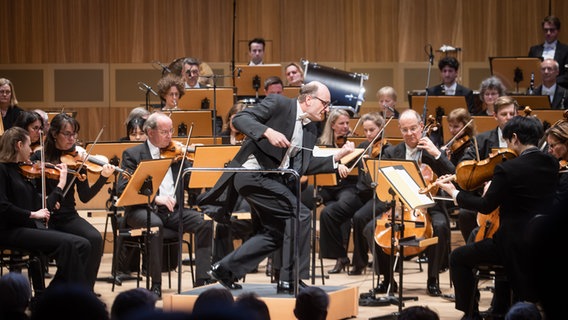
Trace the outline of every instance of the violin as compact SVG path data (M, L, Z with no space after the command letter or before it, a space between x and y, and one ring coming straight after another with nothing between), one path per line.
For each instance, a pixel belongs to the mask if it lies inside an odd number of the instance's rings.
M104 165L109 164L109 161L107 157L103 155L88 155L85 160L76 150L72 152L63 154L60 158L61 162L66 164L70 170L79 170L81 167L86 169L89 172L96 174L101 174ZM114 170L122 174L128 179L130 176L130 174L124 170L116 166Z
M234 137L235 141L235 144L240 145L243 143L246 138L246 136L245 134L241 132L237 132Z
M451 144L449 149L452 154L458 153L465 149L469 144L471 141L470 135L466 135L456 140Z
M336 137L335 141L335 145L339 148L340 148L348 141L348 137L347 135L344 135Z
M160 149L160 153L162 158L172 158L174 162L178 162L182 160L185 154L185 158L190 161L193 161L193 157L192 153L195 151L188 148L186 153L186 147L180 143L175 141L171 141L169 145L165 147Z
M471 191L475 190L483 186L483 184L491 179L496 165L513 158L517 156L513 150L505 148L494 151L490 154L488 158L480 161L472 160L465 160L459 163L456 169L456 174L447 177L439 181L456 181L460 188L464 190ZM428 186L420 190L419 193L424 194L439 189L435 182L433 183L429 183Z
M560 160L559 163L559 172L562 173L568 172L568 161L564 160Z
M34 179L41 178L42 171L40 162L30 163L27 162L19 164L19 168L20 172L25 178L30 179ZM45 163L44 169L46 178L54 180L59 180L60 176L60 172L58 168L54 165L50 163ZM84 181L87 177L83 174L81 174L74 170L68 168L68 173L75 175L80 181Z

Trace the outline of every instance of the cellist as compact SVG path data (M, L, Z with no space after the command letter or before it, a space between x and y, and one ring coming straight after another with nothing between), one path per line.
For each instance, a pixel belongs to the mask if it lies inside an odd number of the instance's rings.
M401 113L399 120L399 128L403 136L404 142L386 149L383 158L388 159L399 159L414 160L429 165L437 176L455 173L455 167L447 158L444 152L438 149L427 136L423 136L424 124L420 115L414 109L408 109ZM439 274L443 268L444 260L447 261L450 230L449 222L443 209L438 205L428 209L432 222L434 236L438 237L438 244L427 247L428 265L427 293L432 296L441 296L439 285ZM375 289L375 293L385 293L390 282L391 274L389 256L380 250L376 250L377 256L376 264L384 279ZM374 241L374 221L366 227L365 233L368 240ZM395 282L392 288L396 288Z
M475 282L472 268L481 263L499 264L504 266L515 299L536 302L536 293L531 286L531 274L528 267L530 259L527 253L529 246L527 235L530 220L538 213L545 213L551 206L556 188L559 167L557 159L539 150L537 145L543 134L542 122L533 117L516 116L506 122L501 135L506 142L507 147L517 154L517 157L496 165L491 182L483 197L474 192L460 191L449 181L443 182L442 177L436 184L451 195L457 205L487 214L499 207L500 213L500 227L492 238L486 238L480 241L469 243L452 251L450 258L450 270L455 289L455 308L465 312L464 319L481 319L478 309L478 303L474 299ZM504 282L496 282L492 315L504 315L510 306L510 291ZM474 300L474 310L470 312L470 302ZM508 108L514 108L511 101Z
M501 96L494 102L494 112L493 116L497 124L495 129L477 134L474 138L475 143L472 141L459 162L466 160L486 160L494 149L498 149L507 148L507 143L503 137L502 130L508 121L518 113L518 102L509 96ZM463 237L466 242L469 240L471 233L477 226L477 211L460 208L458 219L458 224ZM482 190L478 190L479 194L482 194Z

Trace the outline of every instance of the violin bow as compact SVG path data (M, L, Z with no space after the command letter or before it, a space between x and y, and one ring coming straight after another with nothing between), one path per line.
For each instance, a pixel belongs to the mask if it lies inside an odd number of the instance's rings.
M372 149L372 147L379 137L383 135L382 134L387 126L391 121L394 117L390 117L379 132L373 139L370 143L361 154L357 159L352 165L349 169L349 172L351 172L358 163L369 150L370 149Z
M39 136L40 142L40 167L41 173L42 203L42 208L45 209L47 208L47 204L46 183L45 162L45 154L43 138L44 138L43 134L43 130L39 130L40 138ZM48 221L46 218L44 222L45 223L45 227L48 228Z
M355 135L356 130L358 127L360 123L362 118L360 117L357 122L354 128L350 133L351 135Z
M463 132L474 120L475 119L471 119L468 123L457 132L452 139L449 140L447 144L442 147L441 149L447 149L457 138Z
M178 184L178 183L181 179L182 169L183 171L183 166L187 152L187 151L191 137L194 125L193 121L191 124L191 125L184 150L183 149L183 153L176 181L174 188L174 190L177 190ZM175 191L176 193L178 192L176 191Z
M96 138L89 148L89 149L84 159L86 159L85 160L81 162L80 166L77 168L76 172L80 172L80 171L84 165L84 163L89 157L94 147L97 143L101 136L104 130L104 125L99 132ZM64 192L63 193L63 197L65 197L67 193L73 184L76 178L76 177L74 174L71 180L67 185Z

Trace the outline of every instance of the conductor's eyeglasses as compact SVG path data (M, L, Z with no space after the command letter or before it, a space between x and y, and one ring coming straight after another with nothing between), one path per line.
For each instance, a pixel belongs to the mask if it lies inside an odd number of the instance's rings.
M324 108L326 108L330 105L330 101L326 101L316 96L314 96L312 97L318 100L323 104Z

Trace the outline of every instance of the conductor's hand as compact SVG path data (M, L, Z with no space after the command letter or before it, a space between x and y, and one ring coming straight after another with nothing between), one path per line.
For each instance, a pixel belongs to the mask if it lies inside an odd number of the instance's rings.
M176 201L173 197L169 196L156 196L155 200L156 204L166 206L170 212L173 212L174 211L174 207L176 203Z
M354 143L351 141L347 141L337 153L335 154L334 159L337 163L338 162L345 156L353 152L355 149Z
M342 178L346 178L349 174L349 168L343 164L339 164L338 169L339 176Z
M264 135L273 146L277 147L286 148L290 147L290 143L288 139L287 139L285 135L271 128L268 128L264 133Z

